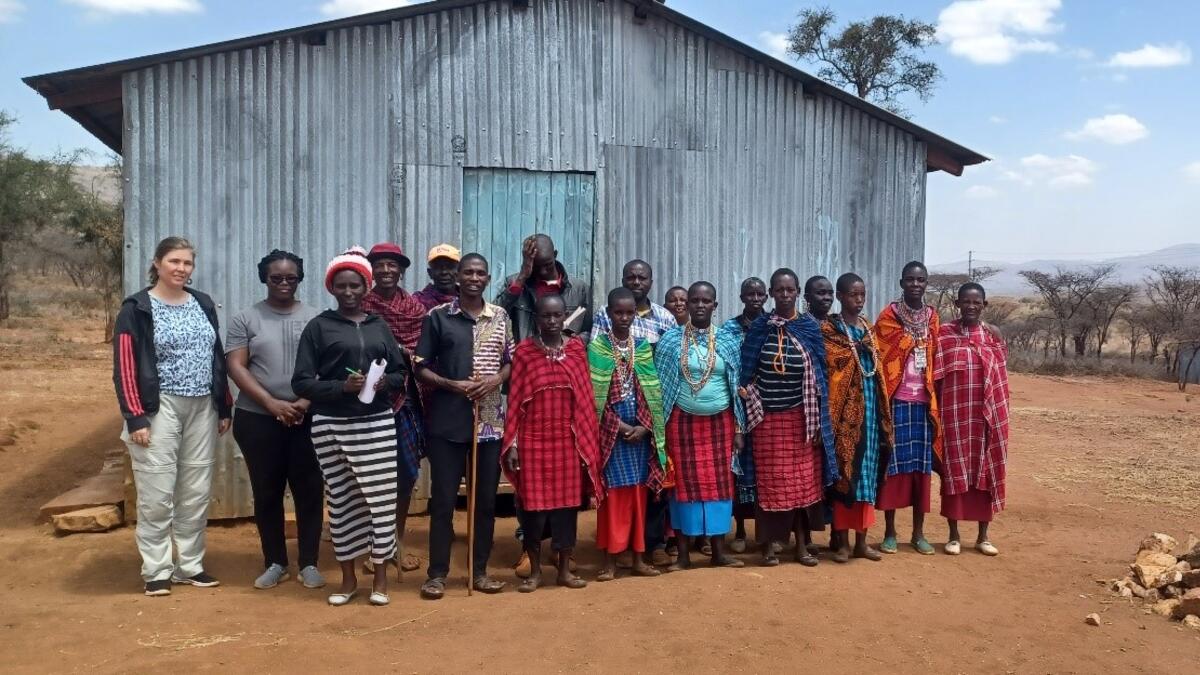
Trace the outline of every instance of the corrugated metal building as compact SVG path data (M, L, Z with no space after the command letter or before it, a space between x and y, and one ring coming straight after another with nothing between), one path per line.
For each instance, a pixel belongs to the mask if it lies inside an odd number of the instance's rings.
M492 259L495 284L518 267L520 238L536 230L552 233L571 276L591 279L597 300L618 283L621 264L637 256L654 265L657 291L703 278L716 282L726 317L736 311L739 280L788 265L804 276L855 271L868 280L873 311L893 294L899 267L924 253L925 174L986 161L980 154L897 117L651 0L442 0L248 38L25 79L56 108L64 111L125 158L126 289L138 289L156 241L170 234L186 234L199 248L197 287L213 294L227 313L263 296L253 265L276 246L300 253L314 272L348 244L395 240L421 260L421 253L440 241L457 242ZM306 302L329 304L315 275L301 290ZM406 282L416 288L426 280L418 262Z

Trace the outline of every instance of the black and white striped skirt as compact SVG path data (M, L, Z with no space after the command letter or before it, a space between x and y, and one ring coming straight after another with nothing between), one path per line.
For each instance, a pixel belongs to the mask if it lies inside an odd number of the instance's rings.
M397 463L395 420L389 409L378 414L361 417L333 417L313 415L312 438L326 486L331 534L336 558L340 561L351 560L367 554L374 563L382 563L395 555L396 547Z

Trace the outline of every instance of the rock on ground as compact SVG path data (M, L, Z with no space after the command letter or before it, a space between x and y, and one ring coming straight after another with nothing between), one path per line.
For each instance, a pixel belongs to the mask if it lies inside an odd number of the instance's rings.
M1173 569L1177 562L1173 555L1159 551L1143 550L1138 553L1136 560L1131 567L1136 575L1139 583L1144 587L1158 587L1157 581L1162 574L1168 570Z
M1175 608L1179 606L1181 601L1177 599L1165 599L1154 604L1150 607L1150 611L1162 617L1170 618L1174 613Z
M1101 620L1099 615L1095 613L1091 613L1085 617L1085 623L1092 626L1101 626Z
M1182 619L1189 615L1200 615L1200 588L1194 588L1189 590L1179 598L1180 604L1175 608L1174 613L1175 618Z
M51 515L51 519L57 532L61 534L66 534L80 532L103 532L124 524L121 509L113 504L82 509L65 513Z
M1200 631L1200 616L1194 615L1187 615L1182 621L1183 625L1196 630Z
M1139 552L1149 551L1170 554L1178 544L1177 540L1169 535L1162 533L1153 533L1142 541L1139 547Z

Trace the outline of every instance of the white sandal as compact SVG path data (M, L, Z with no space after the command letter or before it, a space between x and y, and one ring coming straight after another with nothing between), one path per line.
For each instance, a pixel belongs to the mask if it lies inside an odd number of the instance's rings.
M370 604L377 606L386 606L390 603L389 597L386 593L372 592L369 597Z
M977 551L987 556L997 556L999 553L998 549L989 541L983 541L985 542L977 543L975 547Z
M333 593L328 598L328 604L335 607L347 605L353 600L358 590L356 589L348 593Z
M956 556L961 553L961 546L960 542L956 540L953 540L946 543L944 550L946 554Z

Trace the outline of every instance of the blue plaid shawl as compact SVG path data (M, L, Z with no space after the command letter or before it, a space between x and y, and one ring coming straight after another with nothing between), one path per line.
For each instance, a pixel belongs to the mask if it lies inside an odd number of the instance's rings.
M836 448L828 402L828 379L824 338L819 324L811 314L804 313L797 318L786 322L785 326L789 335L808 351L816 379L820 407L824 484L828 486L836 483L840 477L836 455ZM749 384L753 377L759 357L769 335L774 335L775 328L769 323L772 316L764 314L752 323L742 345L740 357L741 385Z
M654 359L661 385L663 402L664 419L668 419L674 407L683 382L680 364L683 326L676 326L663 334L655 348ZM709 330L716 330L716 348L718 356L726 362L726 378L729 389L733 394L733 410L739 432L746 428L746 420L742 399L736 395L739 384L741 336L723 327L710 326Z

